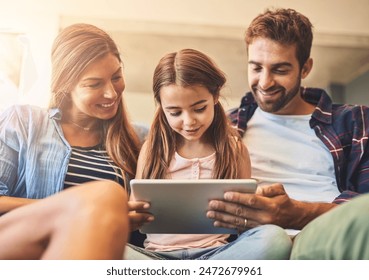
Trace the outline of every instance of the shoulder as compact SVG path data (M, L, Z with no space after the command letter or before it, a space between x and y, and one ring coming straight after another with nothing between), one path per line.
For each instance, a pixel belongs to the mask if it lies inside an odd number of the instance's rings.
M248 151L246 146L242 140L242 138L238 136L230 136L230 141L229 141L234 149L240 154L242 155L246 153L248 154Z
M31 122L38 122L41 118L45 118L47 115L47 110L35 106L27 105L15 105L6 109L1 113L0 117L0 121L1 125L16 125L21 123L25 124Z
M358 121L360 122L364 121L368 121L369 115L369 107L362 105L337 104L333 104L332 107L333 122L350 122L354 121L354 122Z
M141 152L144 151L146 151L148 147L148 142L146 139L143 143L142 147L141 148Z
M26 119L30 119L33 117L41 116L43 117L48 114L47 113L47 109L44 109L36 106L28 105L13 105L4 110L1 114L1 119L3 119L7 117L13 118Z
M140 151L137 163L136 174L136 178L142 178L144 166L147 160L147 155L148 143L149 142L145 141L142 146Z
M249 153L247 148L242 139L238 137L234 137L233 139L236 149L237 153L236 154L237 162L239 171L238 178L250 178L251 176L251 163Z
M35 136L38 135L45 135L44 133L50 123L47 109L43 109L39 107L35 106L27 105L16 105L10 107L3 111L0 117L0 124L1 138L10 138L19 139L28 137L31 135Z
M247 122L250 120L258 106L251 92L247 92L246 95L242 97L240 106L237 108L233 108L227 111L226 114L232 125L233 126L237 129L240 135L243 135L247 127Z
M365 106L361 105L332 105L332 125L337 134L340 135L340 138L349 137L348 139L354 139L358 140L367 138L369 135L369 108Z
M146 141L148 140L144 141L141 147L139 155L139 161L143 161L141 160L146 159L148 147L148 141Z

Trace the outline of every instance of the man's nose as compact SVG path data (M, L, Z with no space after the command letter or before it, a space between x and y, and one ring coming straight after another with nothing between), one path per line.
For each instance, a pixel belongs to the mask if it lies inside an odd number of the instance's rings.
M274 84L274 79L272 74L266 71L265 71L261 73L259 77L259 87L264 90L265 90L273 86Z

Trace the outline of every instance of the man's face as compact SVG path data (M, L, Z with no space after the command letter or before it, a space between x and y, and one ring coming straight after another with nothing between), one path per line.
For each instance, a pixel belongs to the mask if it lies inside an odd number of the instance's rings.
M303 101L299 93L300 89L302 74L296 55L296 45L282 45L270 39L264 38L256 38L248 47L248 75L249 85L256 101L262 110L270 113L288 115L298 115Z

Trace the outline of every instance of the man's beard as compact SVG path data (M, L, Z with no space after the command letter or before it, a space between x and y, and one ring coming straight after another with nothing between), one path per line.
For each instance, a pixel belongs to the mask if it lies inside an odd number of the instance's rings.
M276 113L280 111L287 106L288 103L299 93L300 89L301 81L300 77L299 77L296 84L291 90L287 92L285 88L280 86L275 86L271 88L269 88L266 92L280 91L278 94L282 95L276 100L274 101L261 101L259 97L260 92L259 94L258 86L256 86L252 87L252 90L254 98L258 105L263 111L271 113Z

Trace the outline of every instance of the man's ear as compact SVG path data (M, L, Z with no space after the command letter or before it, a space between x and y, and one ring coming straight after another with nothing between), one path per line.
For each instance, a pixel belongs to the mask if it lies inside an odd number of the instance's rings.
M303 67L302 66L301 74L301 78L303 79L307 77L311 70L313 66L313 59L311 58L309 58L305 63Z

